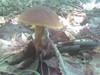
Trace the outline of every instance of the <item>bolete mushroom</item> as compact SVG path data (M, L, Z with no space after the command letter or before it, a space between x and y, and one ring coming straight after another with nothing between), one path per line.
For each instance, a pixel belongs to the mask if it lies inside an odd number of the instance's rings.
M40 6L33 6L35 7L31 7L25 11L20 15L18 19L20 21L18 22L26 23L31 25L35 25L35 40L36 54L40 53L39 48L41 46L43 34L45 27L47 28L56 29L61 29L63 26L60 24L59 19L57 14L49 8L48 7Z

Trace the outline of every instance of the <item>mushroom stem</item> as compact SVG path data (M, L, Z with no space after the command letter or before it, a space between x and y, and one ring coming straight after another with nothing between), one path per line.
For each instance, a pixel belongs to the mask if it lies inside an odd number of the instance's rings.
M38 57L39 56L41 52L40 48L42 44L43 38L44 29L46 29L42 26L36 26L35 29L35 43L36 53L36 57Z

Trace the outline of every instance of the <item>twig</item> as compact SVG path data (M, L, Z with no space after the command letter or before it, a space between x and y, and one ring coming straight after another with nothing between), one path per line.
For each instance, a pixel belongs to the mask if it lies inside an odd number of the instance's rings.
M62 68L62 70L64 74L65 75L69 75L71 73L68 71L68 67L66 68L65 69L65 65L61 55L57 47L50 38L49 35L48 29L46 29L47 35L47 37L51 44L54 49L54 50L59 61Z

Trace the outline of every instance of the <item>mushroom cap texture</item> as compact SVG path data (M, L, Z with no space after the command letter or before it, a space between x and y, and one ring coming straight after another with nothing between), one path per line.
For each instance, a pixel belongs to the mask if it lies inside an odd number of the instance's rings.
M26 23L32 25L39 26L43 26L48 28L57 29L61 29L63 27L59 21L58 15L53 11L49 8L42 6L33 6L35 7L31 7L29 8L20 15L18 19L20 21L18 22Z

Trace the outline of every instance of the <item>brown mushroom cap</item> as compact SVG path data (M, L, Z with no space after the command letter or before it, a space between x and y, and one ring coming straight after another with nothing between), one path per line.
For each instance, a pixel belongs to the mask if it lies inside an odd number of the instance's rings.
M49 28L55 29L59 29L63 27L60 23L59 20L58 15L50 9L46 7L42 6L33 6L35 7L31 7L25 11L20 15L18 19L19 19L20 22L26 23L31 25L42 26Z

